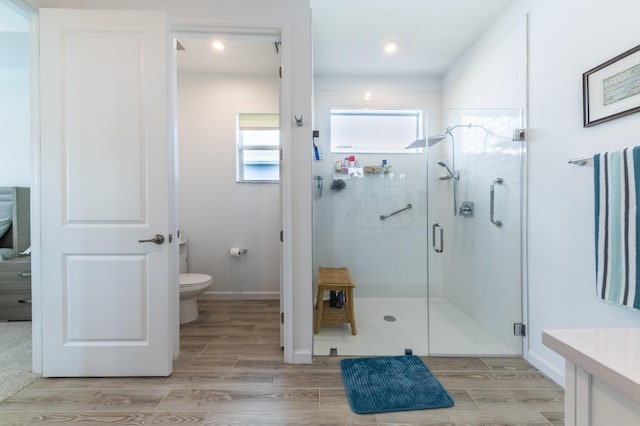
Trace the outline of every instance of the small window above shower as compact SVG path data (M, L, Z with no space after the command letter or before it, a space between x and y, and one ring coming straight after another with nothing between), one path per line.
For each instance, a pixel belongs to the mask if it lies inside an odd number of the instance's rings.
M333 109L330 112L330 136L332 153L373 153L388 154L392 153L403 154L421 152L421 149L407 150L405 148L409 142L419 138L422 133L423 114L421 110L417 110Z

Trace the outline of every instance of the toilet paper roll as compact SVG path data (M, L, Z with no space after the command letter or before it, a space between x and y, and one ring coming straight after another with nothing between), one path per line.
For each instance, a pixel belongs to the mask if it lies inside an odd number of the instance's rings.
M229 251L230 256L235 257L241 256L241 255L246 253L246 249L238 248L234 248L236 247L232 248Z

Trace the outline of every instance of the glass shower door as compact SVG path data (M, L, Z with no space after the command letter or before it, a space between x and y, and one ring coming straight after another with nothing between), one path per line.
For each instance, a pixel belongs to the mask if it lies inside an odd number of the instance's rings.
M449 110L444 112L443 120L448 126L441 140L429 147L429 205L428 209L430 238L429 263L429 344L431 355L522 355L522 337L514 335L514 324L522 323L522 270L521 239L523 195L523 161L524 141L514 140L514 130L524 127L523 110L484 110Z

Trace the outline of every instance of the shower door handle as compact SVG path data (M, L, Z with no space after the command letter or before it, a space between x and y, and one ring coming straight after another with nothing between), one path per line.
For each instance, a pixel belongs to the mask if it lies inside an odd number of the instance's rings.
M437 223L435 223L432 228L432 246L433 250L437 253L442 253L443 251L443 228L441 224ZM436 230L439 230L439 249L436 245Z
M495 212L495 189L494 189L496 184L503 184L503 178L496 178L493 182L490 187L490 220L492 224L499 228L503 226L503 222L499 220L495 220L494 216Z

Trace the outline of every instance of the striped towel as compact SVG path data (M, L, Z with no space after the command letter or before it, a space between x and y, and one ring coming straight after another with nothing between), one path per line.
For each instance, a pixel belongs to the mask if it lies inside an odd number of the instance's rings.
M597 296L606 301L634 308L640 309L640 277L636 274L640 267L637 252L640 224L640 218L638 208L640 189L640 146L619 151L602 153L594 155L595 230Z

